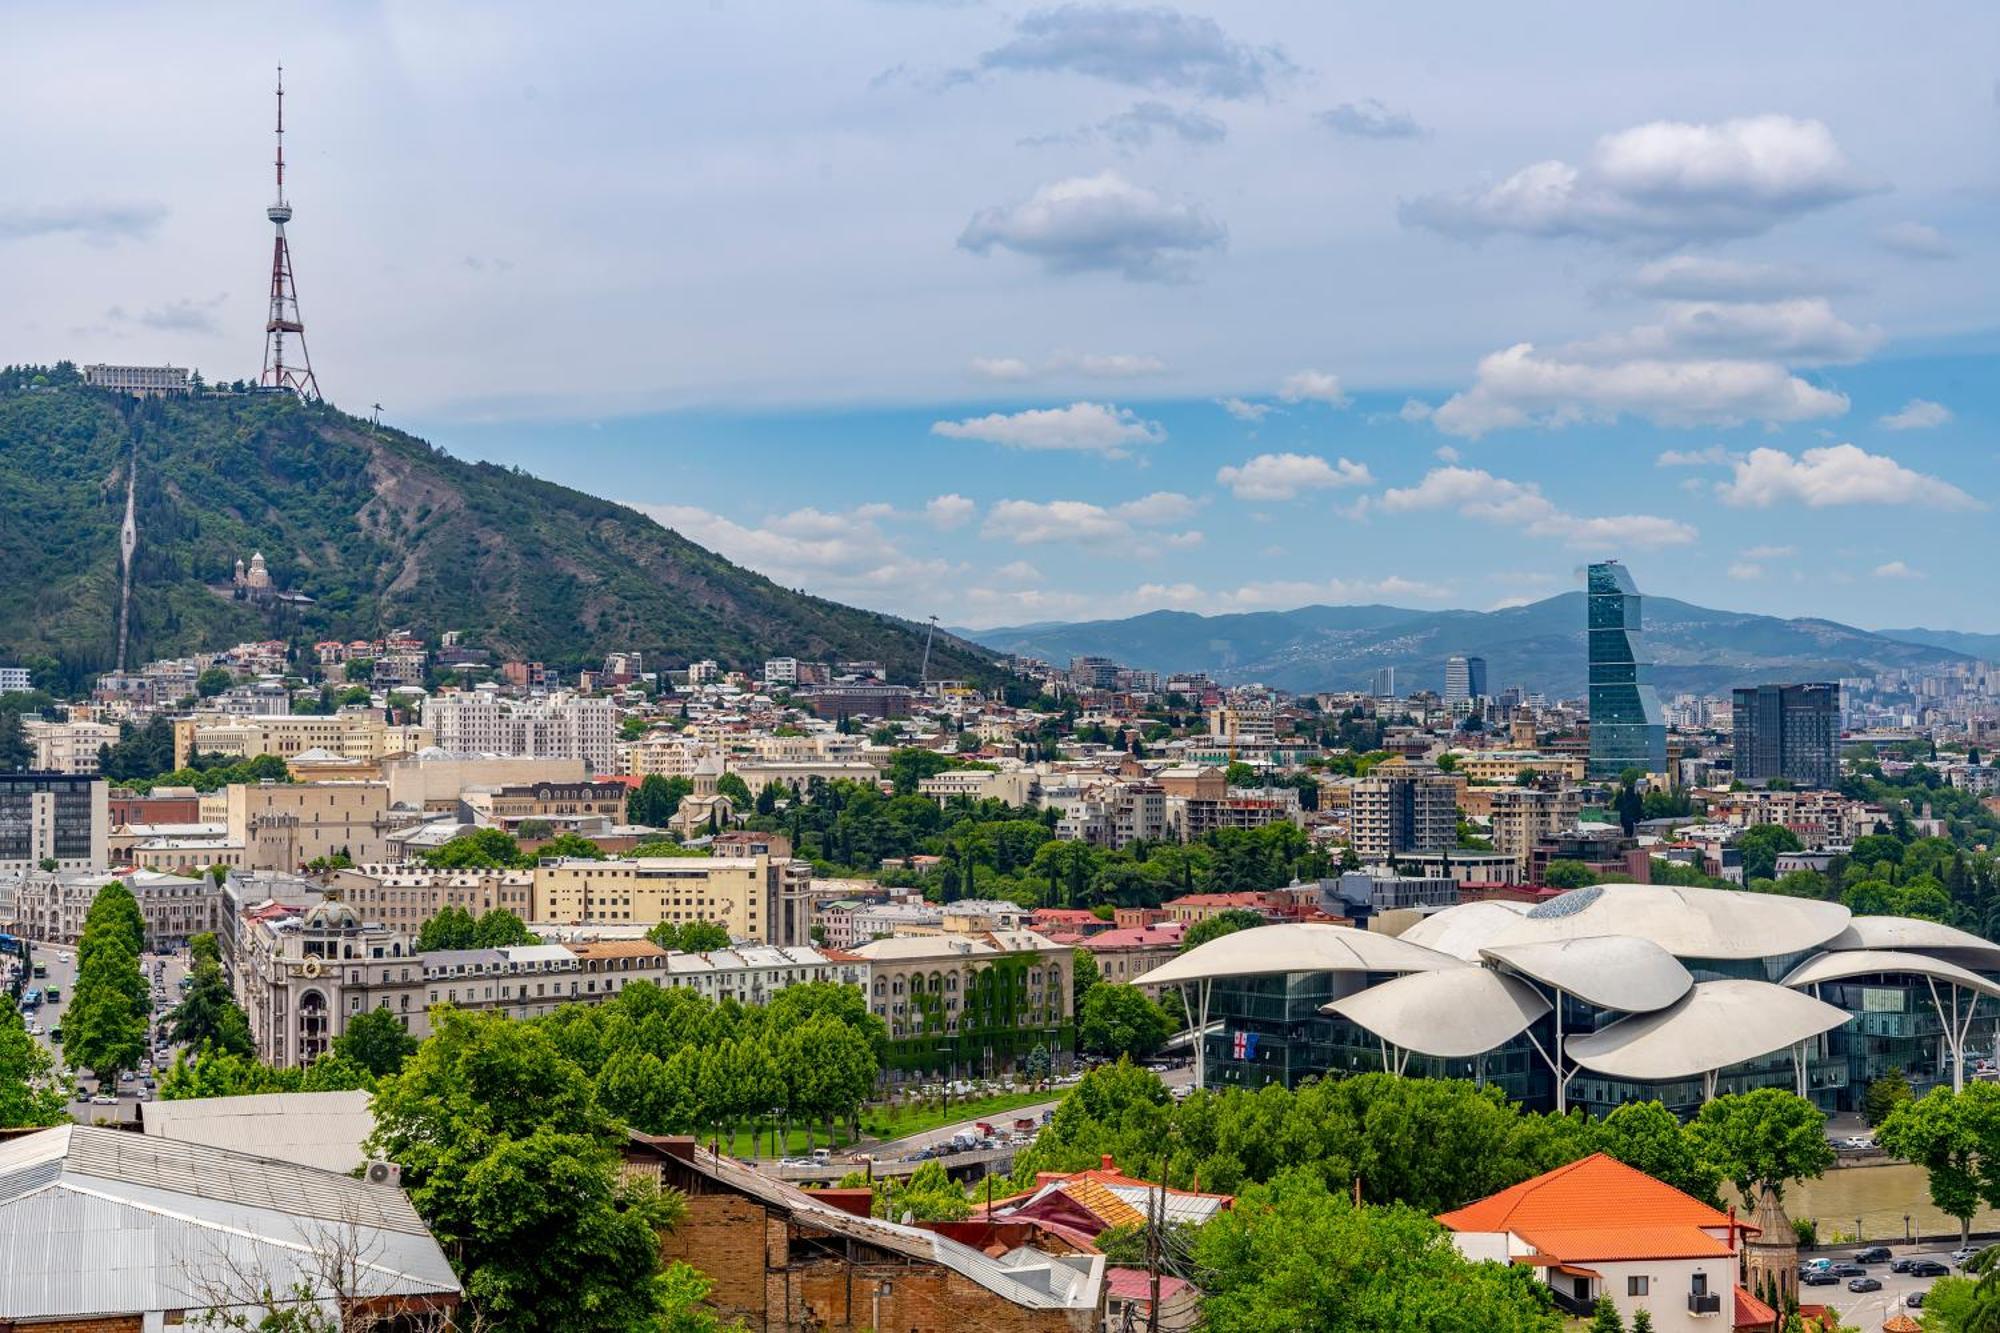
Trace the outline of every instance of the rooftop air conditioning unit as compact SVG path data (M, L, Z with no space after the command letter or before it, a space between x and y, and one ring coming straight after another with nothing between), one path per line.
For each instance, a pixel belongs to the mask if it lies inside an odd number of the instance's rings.
M372 1184L400 1187L401 1168L398 1164L387 1161L377 1160L368 1162L365 1172L365 1179Z

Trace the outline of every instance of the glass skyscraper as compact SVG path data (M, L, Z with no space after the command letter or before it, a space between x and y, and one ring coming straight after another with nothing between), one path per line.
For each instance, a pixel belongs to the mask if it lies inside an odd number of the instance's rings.
M1641 681L1645 664L1640 657L1641 599L1629 571L1618 562L1606 561L1588 566L1587 601L1588 700L1591 727L1588 775L1594 779L1615 779L1629 767L1650 774L1666 773L1665 716L1654 687Z

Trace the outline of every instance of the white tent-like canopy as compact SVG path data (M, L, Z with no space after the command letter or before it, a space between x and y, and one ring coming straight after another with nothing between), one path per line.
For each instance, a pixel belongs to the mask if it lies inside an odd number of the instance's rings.
M1944 1042L1952 1058L1954 1091L1962 1091L1966 1043L1980 998L2000 998L2000 985L1950 961L1912 952L1886 949L1858 949L1822 952L1796 968L1782 982L1786 986L1798 988L1816 987L1822 983L1867 976L1912 976L1924 978L1941 1025Z
M1408 974L1329 1003L1324 1011L1339 1014L1383 1040L1385 1069L1391 1067L1388 1047L1398 1052L1392 1071L1400 1074L1410 1052L1445 1058L1470 1058L1494 1050L1524 1032L1551 1008L1549 1002L1527 983L1487 968L1465 965L1443 970Z
M1789 988L1756 980L1726 979L1696 984L1680 1001L1665 1009L1623 1018L1593 1033L1569 1036L1564 1053L1580 1067L1613 1078L1644 1083L1702 1077L1705 1100L1711 1098L1719 1070L1790 1047L1802 1083L1804 1076L1803 1046L1813 1038L1847 1023L1847 1012Z

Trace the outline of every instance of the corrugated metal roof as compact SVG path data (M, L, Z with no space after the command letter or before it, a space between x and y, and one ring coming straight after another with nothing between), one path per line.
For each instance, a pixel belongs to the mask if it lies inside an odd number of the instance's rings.
M49 1130L0 1145L0 1318L53 1318L136 1313L209 1306L219 1299L250 1300L261 1285L284 1292L301 1283L325 1293L324 1254L347 1250L358 1295L449 1293L460 1290L445 1257L399 1189L220 1149L106 1129L74 1126Z
M232 1150L272 1160L343 1173L353 1172L367 1161L361 1145L374 1128L368 1092L356 1091L283 1093L161 1101L140 1104L140 1116L146 1135Z

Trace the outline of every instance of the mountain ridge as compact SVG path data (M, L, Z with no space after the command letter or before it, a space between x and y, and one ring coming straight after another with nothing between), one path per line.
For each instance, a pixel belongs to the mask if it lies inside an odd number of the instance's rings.
M52 661L69 688L115 663L120 574L118 545L129 469L137 458L130 664L253 638L372 637L404 626L431 637L451 628L494 653L574 669L614 650L636 650L662 666L708 658L755 671L766 656L881 661L895 679L916 680L926 627L786 589L723 558L625 505L490 463L462 461L416 437L276 393L134 400L79 386L65 367L0 370L0 552L10 576L0 583L0 661ZM311 604L251 603L231 595L233 563L262 551L275 588L312 598ZM930 660L933 676L994 676L990 653L940 632Z
M1171 609L1111 620L953 630L994 650L1061 662L1078 655L1102 655L1147 670L1201 670L1228 684L1255 680L1293 690L1368 688L1376 668L1395 667L1399 692L1441 688L1445 657L1461 652L1487 657L1490 691L1517 684L1555 696L1581 695L1586 682L1583 592L1574 589L1533 603L1486 612L1458 609L1427 611L1374 604L1204 615ZM1817 617L1786 618L1702 607L1673 598L1649 596L1642 603L1646 650L1654 658L1653 680L1666 692L1712 693L1732 685L1787 680L1831 679L1902 667L1935 667L1968 660L1974 655L1943 645L1906 640Z

